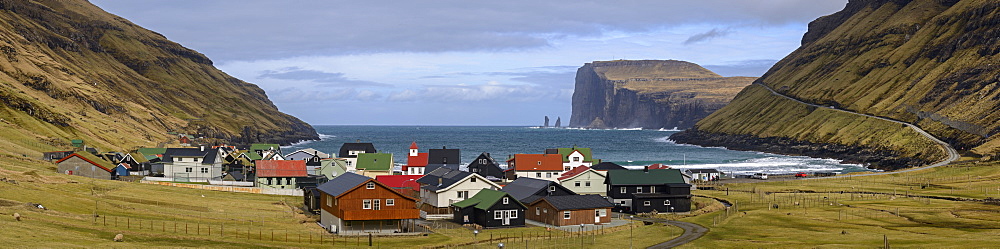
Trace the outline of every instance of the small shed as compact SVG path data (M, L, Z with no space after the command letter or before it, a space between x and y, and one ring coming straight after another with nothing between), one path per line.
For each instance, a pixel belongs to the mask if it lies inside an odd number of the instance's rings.
M477 194L470 198L451 205L454 210L454 214L453 218L454 222L462 224L469 224L474 223L486 227L520 227L525 225L525 212L528 208L512 196L505 192L487 189L482 189Z

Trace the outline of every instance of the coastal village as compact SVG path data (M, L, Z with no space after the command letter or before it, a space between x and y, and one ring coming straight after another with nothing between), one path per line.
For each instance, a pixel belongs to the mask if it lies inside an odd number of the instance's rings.
M43 159L55 163L58 173L108 180L138 181L144 183L177 186L218 186L224 191L241 191L265 194L302 196L302 210L318 217L317 224L327 231L341 235L362 234L407 234L419 221L442 220L479 228L499 228L533 226L561 227L611 224L614 213L638 214L683 213L692 211L691 193L697 182L717 180L719 172L712 169L672 169L667 165L656 164L630 170L620 165L595 158L590 148L573 147L540 149L537 154L513 154L499 160L485 151L470 162L462 162L460 149L446 147L422 150L416 142L410 143L404 164L395 164L394 154L380 152L373 143L344 143L337 152L324 152L307 148L285 153L278 144L253 144L244 148L226 145L196 145L188 135L178 134L179 148L141 148L126 152L101 152L79 140L72 140L73 150L46 152Z

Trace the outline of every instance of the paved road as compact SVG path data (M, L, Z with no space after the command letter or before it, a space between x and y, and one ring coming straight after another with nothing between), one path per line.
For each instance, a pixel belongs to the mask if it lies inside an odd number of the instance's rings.
M958 160L960 156L957 151L947 143L944 142L916 126L902 121L866 114L859 113L847 110L838 109L827 106L823 106L805 102L779 93L766 85L755 82L754 84L763 87L775 95L806 105L838 111L882 120L896 123L904 125L912 129L941 146L942 150L947 154L947 158L938 162L926 166L894 171L869 174L865 175L885 175L909 172L931 168L942 166ZM830 177L810 178L801 178L804 179L814 179L833 178L852 177L850 176L834 176Z
M670 248L682 245L698 239L708 232L708 228L706 228L697 224L687 222L639 217L635 217L634 220L654 222L662 223L675 226L684 229L684 233L678 237L665 242L648 247L649 248L659 249L664 248Z

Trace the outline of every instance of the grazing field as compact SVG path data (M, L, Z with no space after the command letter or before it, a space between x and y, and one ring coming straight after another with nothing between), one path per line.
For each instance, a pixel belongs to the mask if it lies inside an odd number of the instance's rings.
M684 247L692 248L745 247L833 248L852 247L881 247L886 245L900 247L943 248L952 247L979 248L993 247L1000 242L1000 204L996 198L1000 197L1000 171L996 170L999 165L995 163L964 163L901 174L787 181L706 185L701 187L714 187L714 190L699 190L697 194L727 200L735 205L726 211L681 219L707 226L712 230L704 237Z
M25 157L4 155L0 164L0 200L0 228L0 237L4 238L3 247L27 248L32 247L203 247L222 248L273 247L277 248L332 247L368 247L368 237L335 236L325 232L316 224L316 217L302 214L300 197L236 193L180 188L130 182L100 180L57 174L50 163ZM474 237L471 229L445 222L437 222L445 225L431 226L433 232L416 236L372 237L373 246L388 248L437 248L470 247L495 248L497 243L506 243L508 248L523 248L526 243L531 248L619 247L632 241L637 249L665 241L681 233L680 229L662 224L623 226L582 233L566 232L554 229L547 231L543 226L507 229L486 229ZM124 235L124 242L114 242L113 238L119 233ZM15 221L13 213L21 215L22 221ZM45 210L28 204L41 204Z

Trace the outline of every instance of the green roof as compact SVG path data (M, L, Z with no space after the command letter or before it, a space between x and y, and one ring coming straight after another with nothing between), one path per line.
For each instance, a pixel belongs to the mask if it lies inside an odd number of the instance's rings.
M388 153L359 153L357 159L356 168L360 169L371 170L391 170L393 165L392 154Z
M610 184L617 185L653 185L675 183L685 183L681 171L678 169L652 169L647 172L643 170L610 170L607 174L607 178Z
M139 163L145 163L149 161L146 156L142 153L138 151L128 154L131 155L134 160Z
M278 150L280 149L280 145L278 144L252 144L250 148L251 151L260 150L270 150L273 148L274 150Z
M517 200L509 195L508 193L500 191L487 189L484 188L475 195L468 199L452 204L454 206L462 208L473 206L477 209L486 210L502 199L504 197L509 197L511 201L517 202Z
M558 148L558 152L562 155L562 158L564 162L569 162L569 155L573 153L573 151L580 151L581 155L582 153L584 157L582 162L590 162L593 160L592 157L592 153L590 148L582 148L574 147L572 148Z
M145 155L161 155L165 153L167 149L165 148L141 148L136 151Z

